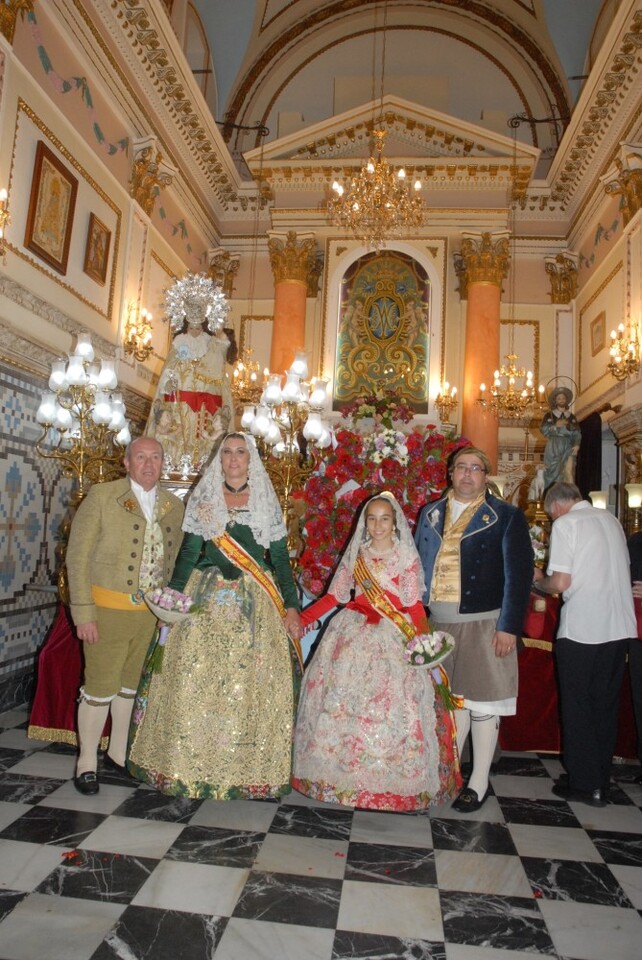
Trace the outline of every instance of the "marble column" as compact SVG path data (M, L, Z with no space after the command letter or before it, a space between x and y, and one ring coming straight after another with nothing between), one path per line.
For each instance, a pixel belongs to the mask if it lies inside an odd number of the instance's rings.
M457 271L460 281L460 293L467 298L462 421L462 432L473 444L486 452L496 473L498 450L498 422L492 412L477 403L480 383L490 387L499 359L500 304L502 280L507 277L509 257L509 234L484 233L479 235L464 234L457 262Z
M286 235L273 232L269 233L268 247L275 285L274 313L270 360L270 371L281 374L289 368L297 351L305 348L305 330L306 302L310 271L315 269L317 260L314 236L310 234L298 234L291 230Z

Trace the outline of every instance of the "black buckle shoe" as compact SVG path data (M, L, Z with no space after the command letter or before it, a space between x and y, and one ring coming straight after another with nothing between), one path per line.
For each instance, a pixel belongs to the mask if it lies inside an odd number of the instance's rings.
M130 777L125 765L119 764L111 758L109 754L105 753L102 758L103 766L124 776Z
M476 791L468 787L464 787L452 805L452 809L459 812L470 813L479 810L490 794L490 787L488 787L481 800Z
M92 771L88 771L74 777L74 785L76 790L80 793L87 796L97 794L99 791L99 783L96 772Z

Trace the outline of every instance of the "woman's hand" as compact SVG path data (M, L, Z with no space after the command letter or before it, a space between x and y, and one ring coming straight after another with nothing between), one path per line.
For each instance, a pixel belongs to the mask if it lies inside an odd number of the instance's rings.
M293 608L287 608L284 619L284 626L288 635L297 640L301 638L303 629L300 616L297 610Z

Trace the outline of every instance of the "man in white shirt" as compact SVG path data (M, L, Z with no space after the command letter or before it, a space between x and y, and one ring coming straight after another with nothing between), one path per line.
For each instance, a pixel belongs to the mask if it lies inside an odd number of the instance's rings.
M552 788L556 796L604 807L608 800L611 763L617 735L618 710L628 639L637 634L630 583L629 560L625 536L619 521L607 511L593 507L574 484L560 481L550 487L545 498L545 509L553 521L547 577L536 569L536 587L546 593L562 593L563 601L555 648L559 683L564 761L569 781L560 781Z

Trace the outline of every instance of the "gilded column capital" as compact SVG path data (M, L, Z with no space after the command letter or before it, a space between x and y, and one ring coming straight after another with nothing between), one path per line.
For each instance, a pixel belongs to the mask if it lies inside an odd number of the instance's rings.
M171 184L176 173L175 168L165 162L157 148L157 141L155 137L152 136L133 142L133 162L132 175L130 183L130 194L149 217L152 214L155 202L161 190Z
M607 194L621 195L621 207L625 227L642 205L642 144L620 143L620 152L614 163L604 176L600 178Z
M461 299L467 299L468 287L474 283L492 284L501 288L503 279L507 278L510 258L509 249L510 234L506 232L494 234L486 232L480 234L463 234L460 250L454 256L455 269L459 279Z
M293 281L301 283L308 287L308 281L310 270L314 265L316 258L316 247L314 234L297 234L292 229L286 235L272 231L268 232L268 247L271 265L275 282L288 281Z
M18 13L24 19L25 14L29 13L33 13L34 5L33 0L0 0L0 32L11 45L13 42Z
M236 253L231 253L219 247L208 252L209 264L207 275L217 284L221 287L224 293L228 298L232 298L234 287L234 281L240 266L240 254Z
M559 253L555 256L545 257L545 268L551 283L551 303L556 304L568 304L576 297L578 282L578 268L579 258L577 254L568 250Z

